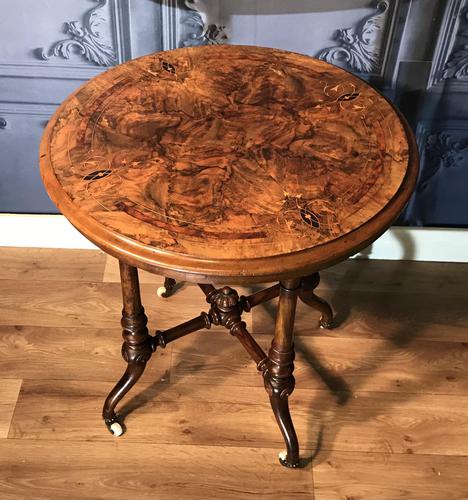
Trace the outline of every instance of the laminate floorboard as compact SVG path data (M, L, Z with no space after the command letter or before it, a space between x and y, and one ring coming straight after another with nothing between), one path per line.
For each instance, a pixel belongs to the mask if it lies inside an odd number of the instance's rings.
M333 452L324 462L314 464L315 500L329 500L333 499L348 500L366 499L379 500L399 499L404 500L466 500L468 496L468 487L465 470L468 466L468 456L458 457L438 455L410 455L374 453L355 453Z
M350 392L357 391L372 391L410 393L468 394L468 343L460 342L414 340L403 346L384 339L342 337L298 336L295 343L296 352L295 369L296 387L318 389L329 387L332 391ZM248 356L236 339L223 332L212 335L208 332L199 332L173 343L171 382L180 380L201 384L211 384L219 381L226 385L263 386L263 380ZM266 352L271 342L272 335L258 334L254 337Z
M260 375L237 340L218 327L181 338L153 355L140 382L123 401L120 409L126 417L127 433L117 440L107 432L100 415L104 398L126 368L121 356L120 312L122 307L117 262L98 251L35 249L0 249L0 500L147 499L160 500L301 499L314 500L467 500L468 496L468 313L465 301L468 264L350 260L323 272L317 292L332 302L337 314L337 327L332 330L318 329L318 313L302 304L297 308L295 389L289 401L307 465L303 470L288 470L279 466L276 453L285 447L272 414ZM165 300L155 294L163 278L141 272L143 302L149 318L150 331L172 327L209 309L201 292L194 284L181 283L175 295ZM275 315L274 301L245 315L247 326L266 351L271 341ZM238 288L244 295L260 287Z
M0 441L0 500L17 500L21 498L32 500L66 499L71 500L227 500L247 499L270 500L313 500L313 483L311 467L291 472L280 467L272 450L256 448L163 445L147 443L134 443L111 439L106 442L69 441L65 442L48 442L10 439Z
M343 400L326 390L311 390L297 389L289 401L302 447L322 453L326 450L423 454L468 455L468 396L438 395L404 393L356 392L343 405ZM223 446L256 446L282 449L283 444L263 388L226 387L222 385L202 386L156 382L148 385L142 381L122 405L121 413L128 416L126 422L128 430L121 440L170 444L185 444ZM111 438L101 420L99 408L113 384L70 381L36 381L24 380L9 433L9 438L40 440L60 440L107 441Z
M15 409L21 386L23 380L13 379L4 379L0 378L0 439L8 437L8 435L13 415Z
M451 341L467 341L468 310L463 299L465 292L455 296L426 292L400 292L364 290L347 290L329 289L321 287L317 289L317 294L330 302L335 311L336 325L332 330L319 329L319 313L302 303L298 303L296 318L295 333L299 336L315 336L379 338L388 340L396 344L404 345L416 339ZM257 333L265 333L273 331L275 315L275 300L254 309L253 324L253 331Z
M11 279L20 281L71 281L75 282L88 281L102 281L107 258L106 253L96 250L86 250L35 248L0 247L0 279Z
M121 288L119 283L44 281L23 281L19 287L17 280L0 280L1 291L0 298L0 325L16 325L50 327L77 327L114 328L119 331L122 307L121 300ZM198 287L186 287L168 299L158 297L156 293L157 287L151 284L141 284L142 299L149 322L150 329L163 329L175 326L179 323L190 319L209 309L204 296ZM244 320L250 327L252 314L245 313ZM211 332L221 329L213 326Z
M118 324L113 328L6 326L0 326L0 377L39 380L78 380L115 382L122 374L126 366L121 357L121 347L122 341ZM153 356L143 376L151 380L169 380L172 351L172 345L168 345L165 349L159 349Z

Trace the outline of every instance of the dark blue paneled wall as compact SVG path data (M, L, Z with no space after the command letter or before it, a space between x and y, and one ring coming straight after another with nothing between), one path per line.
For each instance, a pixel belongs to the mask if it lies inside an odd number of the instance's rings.
M37 148L44 125L58 104L78 85L112 65L151 51L208 43L239 43L272 46L306 53L344 67L370 82L395 102L415 130L421 154L422 168L417 191L398 223L407 225L464 227L468 225L468 0L203 0L1 0L2 19L0 65L0 212L55 213L56 209L48 199L40 181L37 164Z

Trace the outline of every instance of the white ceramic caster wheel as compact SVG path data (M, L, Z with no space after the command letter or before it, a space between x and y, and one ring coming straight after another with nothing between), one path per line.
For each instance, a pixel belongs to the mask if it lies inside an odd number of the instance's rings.
M283 451L278 454L280 464L285 467L292 468L300 468L301 466L300 462L295 463L291 463L287 461L287 451Z
M157 295L162 298L165 298L166 296L167 291L166 287L162 286L157 289Z
M326 329L329 330L333 328L333 324L331 323L324 322L320 321L319 323L319 327L322 329Z
M121 425L117 422L115 422L111 424L109 428L112 434L117 437L121 436L123 433L123 429Z

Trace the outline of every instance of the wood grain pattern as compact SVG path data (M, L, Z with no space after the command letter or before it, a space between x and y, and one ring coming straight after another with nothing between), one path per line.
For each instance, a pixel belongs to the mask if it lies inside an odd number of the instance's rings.
M10 378L8 379L0 379L0 438L7 438L13 414L16 405L22 382L22 380Z
M190 391L188 386L179 387L173 384L139 384L131 398L122 404L122 410L126 415L127 430L124 440L136 442L179 444L199 444L248 447L256 445L263 447L278 447L282 441L269 405L268 398L263 388L254 388L248 391L234 388L225 392L225 396L216 395L216 391L200 387ZM109 441L110 437L96 410L111 387L105 383L94 383L91 388L89 382L67 381L40 382L28 381L24 383L15 418L12 423L9 438L33 439L78 440ZM242 421L244 427L242 433L236 431ZM306 420L300 411L302 423ZM75 423L70 427L70 418Z
M0 378L4 377L28 379L107 381L113 383L120 377L125 366L121 356L121 333L118 327L110 329L85 327L81 328L65 327L11 326L0 326ZM172 345L153 353L152 360L143 376L143 380L164 382L169 380L172 351Z
M321 280L318 290L327 288L351 291L393 292L396 298L399 294L414 293L424 293L428 295L459 296L464 292L468 278L468 267L465 263L443 262L428 262L404 260L356 259L349 259L320 272Z
M0 297L0 324L9 325L68 326L113 327L119 330L121 303L121 295L120 286L116 284L102 284L93 282L77 283L72 287L69 283L60 281L32 281L24 282L23 286L19 288L16 280L2 280L2 293Z
M29 282L18 271L17 278L1 282L7 321L28 321L31 326L17 327L7 324L0 329L0 393L5 381L25 379L15 410L9 438L0 440L0 500L32 499L51 500L102 498L166 500L252 498L279 500L301 499L340 500L459 500L468 498L467 457L468 384L466 350L468 318L462 302L468 266L433 263L348 261L324 273L319 292L333 298L337 288L344 288L337 304L355 303L344 324L331 332L316 329L317 312L299 311L306 316L296 340L296 388L290 402L306 457L320 447L311 468L289 471L275 463L280 438L256 369L240 345L224 331L212 330L181 339L154 355L140 384L124 404L128 410L129 432L118 441L107 434L98 414L103 400L124 365L118 358L120 330L112 318L108 320L104 304L120 309L105 286L93 299L100 305L82 310L84 326L78 328L73 309L60 308L60 293L81 303L88 284L80 281L83 262L66 251L54 250L43 254L45 263L60 262L76 280L60 286L41 271ZM167 321L168 326L199 312L203 296L192 286L184 287L167 301L155 299L155 285L143 286L146 304L154 323ZM272 322L255 308L252 314L260 344L267 348L272 338ZM332 393L313 369L320 362L335 383L344 381L354 394ZM26 254L12 260L12 269L30 269ZM47 314L58 326L33 326L47 321ZM126 479L136 465L145 464L138 474ZM21 290L33 306L21 305ZM107 328L90 327L93 321ZM436 289L438 302L430 301Z
M337 290L349 291L386 292L393 293L395 297L403 293L424 293L428 295L441 294L455 296L460 296L465 290L468 279L468 267L464 263L387 260L374 259L370 260L358 258L348 259L320 272L321 281L318 290L321 294L326 293L328 297ZM106 256L103 281L120 283L119 266L118 260L111 256ZM165 279L161 276L144 271L139 271L140 283L151 283L161 285ZM275 283L263 283L247 287L251 292ZM182 282L179 287L194 286L192 282ZM50 271L52 278L54 271L51 267ZM25 256L25 266L27 266L27 256ZM57 252L52 248L49 252Z
M74 500L104 499L115 500L237 500L241 498L254 498L260 500L313 500L313 482L310 467L290 475L286 469L280 470L273 459L274 453L272 449L196 446L181 446L124 442L110 439L102 443L78 441L60 442L42 442L15 440L0 440L0 500L16 500L20 498L35 500L67 499ZM137 474L128 473L142 463Z
M9 279L21 281L29 281L33 280L42 281L102 281L107 256L103 252L94 250L55 249L43 248L0 247L0 279Z
M301 337L296 338L295 376L297 388L323 389L328 386L335 391L349 392L348 397L355 391L376 391L400 393L415 393L466 394L468 390L468 350L465 343L453 342L440 342L413 340L402 346L395 344L388 340L345 337ZM194 336L180 340L173 346L171 382L188 382L196 384L212 384L214 380L227 386L262 387L262 380L241 348L229 338L221 335L213 337L194 334ZM271 335L254 335L257 341L266 351L271 341ZM226 359L232 360L227 365Z
M103 278L102 282L107 282L120 283L119 263L118 259L108 255L106 259ZM150 284L154 284L158 286L162 286L164 282L164 278L160 275L151 273L143 270L139 270L139 279L141 284L146 283ZM196 284L190 283L191 286Z
M20 288L15 280L2 280L1 284L3 292L0 296L0 325L34 325L48 327L77 327L86 326L94 328L114 328L118 333L121 316L122 301L120 283L75 282L74 286L61 281L27 281ZM187 287L166 300L156 296L156 287L147 283L141 287L143 300L149 319L151 329L163 329L175 326L178 322L190 319L199 315L201 311L209 308L203 295L198 288ZM243 318L247 325L251 325L252 317L251 313L246 313ZM222 331L222 327L213 326L211 332Z
M314 470L315 500L426 500L466 500L468 496L468 484L466 476L466 467L468 467L468 457L409 455L393 455L373 453L351 453L333 452L327 460L315 465Z
M268 275L273 267L284 274L303 272L304 261L291 257L291 253L305 252L310 267L311 256L308 252L333 241L345 256L384 230L409 198L417 167L412 137L393 106L367 84L343 70L309 57L274 49L233 46L213 46L181 49L147 56L119 66L94 79L66 100L49 124L41 146L42 175L50 195L62 211L86 235L109 252L149 269L173 269L190 277L192 272L235 277ZM363 226L367 228L349 238L344 237ZM378 221L370 222L379 213Z
M297 335L343 336L354 336L384 338L402 345L415 338L466 341L466 323L468 319L468 310L463 301L457 300L457 294L448 294L447 299L441 308L440 294L435 294L429 287L426 292L404 293L355 290L336 290L318 288L318 293L335 308L337 328L327 331L318 328L319 313L302 304L298 304L295 327L295 331ZM269 333L274 326L275 300L266 305L261 305L255 310L253 331L259 333Z
M306 457L315 452L318 461L324 460L330 450L345 451L376 452L388 454L433 454L468 455L468 396L457 395L366 392L357 392L343 405L327 390L310 390L297 388L290 399L290 405L295 417L295 426ZM208 386L157 383L139 385L132 398L121 405L129 428L123 440L134 442L180 444L275 448L284 444L276 426L266 394L262 387L245 388L212 384ZM105 394L109 391L109 384L74 381L24 381L13 420L10 427L9 438L39 440L81 440L106 441L110 439L97 411Z
M297 387L319 389L326 387L325 382L316 372L322 370L330 384L343 379L350 390L427 393L462 394L467 393L467 351L465 343L446 341L439 344L431 341L413 340L402 347L381 339L355 338L351 337L296 338L296 371ZM124 365L120 358L120 332L115 329L37 327L16 327L2 326L0 330L0 378L56 379L116 381ZM262 381L250 359L238 342L223 331L215 332L209 331L195 334L157 351L148 366L143 380L170 380L175 383L211 384L216 383L226 386L261 387ZM271 341L271 335L254 335L260 345L267 351Z

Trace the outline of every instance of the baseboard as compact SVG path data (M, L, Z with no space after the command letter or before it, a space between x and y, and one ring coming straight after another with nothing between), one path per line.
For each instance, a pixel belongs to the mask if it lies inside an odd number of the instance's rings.
M85 249L95 249L97 248L72 226L64 216L60 215L10 214L0 214L0 246L25 247L52 248Z
M468 262L468 230L464 229L420 228L392 227L369 247L355 257L362 258L398 260L432 261L447 262ZM0 246L81 249L96 249L96 247L84 237L61 215L0 214Z

